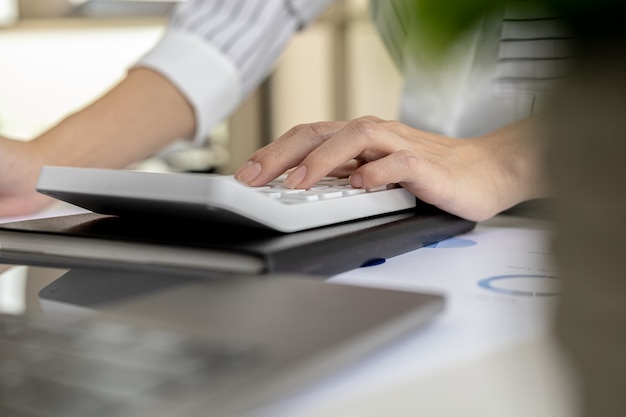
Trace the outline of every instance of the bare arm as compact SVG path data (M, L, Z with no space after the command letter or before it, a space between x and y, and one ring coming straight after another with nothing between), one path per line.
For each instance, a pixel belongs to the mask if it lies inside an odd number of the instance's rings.
M139 68L131 71L125 79L108 93L84 109L72 115L33 141L36 152L43 157L45 161L62 165L109 167L120 168L149 156L175 140L193 135L194 127L193 110L179 91L166 79L152 70Z
M182 94L167 80L159 74L149 69L137 68L128 73L127 77L109 92L90 105L68 117L45 133L29 142L19 142L1 138L0 145L0 216L28 213L44 207L50 200L38 194L34 190L40 167L46 165L86 166L120 168L149 156L176 140L192 136L195 128L194 111Z

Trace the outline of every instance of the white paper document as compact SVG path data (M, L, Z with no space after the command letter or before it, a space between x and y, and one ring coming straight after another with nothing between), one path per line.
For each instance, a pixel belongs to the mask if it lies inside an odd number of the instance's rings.
M392 258L381 264L346 272L331 278L330 282L406 290L442 293L446 298L446 308L443 314L433 323L336 377L272 413L277 416L298 415L295 411L322 402L357 400L389 387L458 365L464 361L478 358L547 333L550 329L555 305L559 295L559 274L550 254L551 236L545 228L533 229L499 227L479 224L475 230L440 243Z
M58 201L44 209L35 213L23 215L7 216L0 217L0 223L5 223L38 219L40 218L55 217L85 213L89 212L88 210L63 202Z

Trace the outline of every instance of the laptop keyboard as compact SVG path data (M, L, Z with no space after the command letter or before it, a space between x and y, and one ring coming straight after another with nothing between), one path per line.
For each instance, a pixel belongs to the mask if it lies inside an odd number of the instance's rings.
M218 387L225 376L247 369L259 362L259 350L253 346L237 344L216 345L188 335L99 319L83 320L0 314L0 417L107 417L156 416L169 415L184 404L186 399L200 391L207 396L211 391L211 387Z

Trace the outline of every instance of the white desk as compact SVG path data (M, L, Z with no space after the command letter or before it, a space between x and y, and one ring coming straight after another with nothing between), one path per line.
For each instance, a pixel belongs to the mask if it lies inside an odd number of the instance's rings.
M502 417L573 417L577 415L577 397L573 377L558 346L551 336L552 316L558 297L558 273L550 255L550 231L545 221L509 216L501 216L478 226L475 230L436 248L426 248L393 258L376 267L351 271L334 277L331 281L402 289L444 292L449 305L442 317L430 326L358 365L281 408L272 409L267 414L276 417L377 417L381 416Z
M437 291L447 295L447 307L443 315L431 325L351 368L343 371L290 402L267 411L273 417L429 416L500 417L575 417L576 401L573 379L564 363L562 354L551 339L551 317L558 298L558 272L550 257L550 233L544 221L505 216L481 224L473 231L431 248L425 248L390 259L384 264L347 272L333 277L331 281L358 285L377 286L414 291ZM28 291L35 293L55 277L40 277L35 273L28 275ZM37 308L31 303L27 308Z

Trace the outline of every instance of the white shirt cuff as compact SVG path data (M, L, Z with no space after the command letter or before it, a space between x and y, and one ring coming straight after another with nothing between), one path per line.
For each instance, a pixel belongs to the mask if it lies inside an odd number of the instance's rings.
M185 96L195 110L196 130L193 138L194 142L199 144L206 140L211 130L219 123L228 117L241 101L241 84L238 71L234 64L220 51L211 45L185 32L168 29L158 44L143 57L139 61L135 66L150 68L158 72L170 80Z

